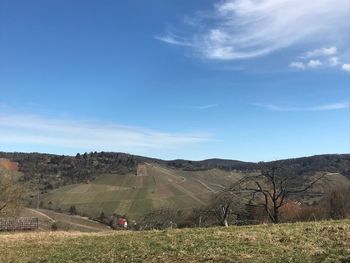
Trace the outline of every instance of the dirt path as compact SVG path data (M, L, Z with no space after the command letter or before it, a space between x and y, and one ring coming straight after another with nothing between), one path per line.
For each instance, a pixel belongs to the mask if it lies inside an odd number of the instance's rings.
M209 184L222 188L220 189L225 189L226 187L220 184L212 183Z
M198 182L210 191L214 193L215 193L219 192L215 190L210 187L206 184L200 180L196 179Z
M26 208L26 209L42 216L53 222L56 221L54 219L43 213L37 210L29 208Z
M74 226L97 231L108 230L107 226L106 229L103 228L86 225L73 222L71 221L75 219L74 218L73 216L72 218L64 214L61 214L57 213L57 216L60 217L60 218L56 220L43 212L34 209L28 208L27 209L43 217L47 218L50 222L60 221L67 224ZM94 221L81 217L76 217L79 218L81 220L85 220L89 222L94 222ZM54 213L56 212L51 212Z
M70 225L71 225L84 228L97 231L102 231L102 229L100 228L89 226L81 224L71 222L67 221L64 222L67 223Z
M162 167L156 165L148 164L150 163L145 163L145 164L150 166L152 168L156 168L166 174L176 178L178 181L180 176L181 180L182 178L182 182L185 182L186 180L186 178L182 176L177 175Z

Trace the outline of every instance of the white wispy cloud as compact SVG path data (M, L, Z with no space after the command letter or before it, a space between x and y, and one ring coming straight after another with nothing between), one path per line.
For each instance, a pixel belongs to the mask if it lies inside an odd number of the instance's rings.
M328 104L317 106L311 107L310 110L318 111L327 110L331 110L346 109L350 107L350 104L347 102L344 102L340 103Z
M182 106L179 108L188 109L203 110L214 108L218 107L220 105L218 104L208 104L204 105L192 105Z
M342 70L343 70L350 73L350 63L346 63L342 65Z
M294 61L290 63L289 66L289 67L298 69L303 70L307 67L306 66L303 62L298 61Z
M186 41L186 40L175 35L169 32L166 36L155 36L155 40L156 39L166 43L174 45L183 46L191 47L192 45L191 43Z
M322 66L323 63L319 60L310 60L307 64L308 67L312 68L316 68Z
M301 70L309 69L324 68L336 67L340 64L340 60L338 56L336 56L337 54L337 49L334 45L333 47L326 47L308 51L304 54L298 57L299 60L291 62L289 65L290 68Z
M245 59L265 55L280 49L289 47L295 44L310 43L322 43L343 42L347 41L345 36L348 29L346 23L350 4L348 0L319 0L315 1L295 0L224 0L216 3L211 11L204 11L196 13L186 29L184 35L177 35L169 31L165 35L156 38L169 44L188 46L200 57L208 59L224 60ZM323 55L335 55L338 50L334 47L311 51L305 55L310 58Z
M3 114L0 114L0 128L1 132L0 141L1 145L19 144L42 145L86 150L107 151L139 152L146 149L159 149L163 150L176 148L187 145L211 140L212 135L208 133L173 133L157 131L140 127L120 125L113 123L99 123L71 120L66 120L50 119L32 115L23 115Z
M291 68L294 68L300 70L304 70L309 68L313 69L318 68L324 65L324 63L317 59L318 60L312 60L314 59L307 61L303 62L299 61L294 61L289 64L290 69Z
M333 56L337 54L337 49L334 45L333 47L326 47L309 51L305 53L302 57L307 58L312 58L326 56Z
M298 112L298 111L302 112L309 111L328 111L333 110L348 109L350 106L349 102L339 102L337 103L326 104L307 107L293 107L283 106L272 104L268 104L254 103L253 105L260 107L265 108L272 111Z

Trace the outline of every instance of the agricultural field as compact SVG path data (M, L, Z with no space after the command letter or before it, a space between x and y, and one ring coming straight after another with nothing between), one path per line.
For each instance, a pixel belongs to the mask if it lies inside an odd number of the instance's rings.
M136 174L121 175L112 173L99 175L95 180L87 183L71 185L59 188L41 197L42 206L46 208L56 210L60 209L66 211L72 206L75 206L79 214L94 217L98 217L102 211L106 216L116 212L121 215L126 215L131 218L138 219L145 213L153 209L168 208L175 208L183 210L188 210L205 204L213 194L224 187L241 178L245 174L228 172L217 169L213 169L204 171L186 171L173 169L169 169L153 164L146 163L139 166Z
M241 226L207 228L181 229L158 231L135 232L127 231L114 231L95 233L65 232L0 233L0 262L260 262L298 262L302 263L313 262L350 262L350 219L341 221L328 221L273 225Z
M150 163L145 163L138 165L136 174L121 175L116 173L101 174L93 181L61 187L41 196L41 205L43 208L67 212L71 206L75 206L78 214L90 217L97 218L103 212L105 216L110 216L114 213L121 215L125 215L130 219L140 220L146 212L163 208L170 209L180 209L185 212L207 204L211 197L217 192L248 175L247 173L226 171L214 168L209 170L189 171L181 169L170 168ZM321 183L316 185L313 190L313 194L308 193L303 197L305 202L312 203L319 200L323 193L334 187L350 185L350 180L342 175L337 173L329 173ZM316 172L314 176L318 176Z

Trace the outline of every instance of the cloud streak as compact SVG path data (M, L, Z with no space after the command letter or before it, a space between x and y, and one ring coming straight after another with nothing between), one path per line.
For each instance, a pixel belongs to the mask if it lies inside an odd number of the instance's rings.
M169 32L166 36L155 36L155 39L159 40L168 44L170 44L180 46L184 46L191 47L192 45L192 44L188 42L187 43L185 39L181 39L177 36Z
M183 106L180 108L187 109L201 110L205 110L215 108L219 106L219 104L208 104L206 105L198 105L194 106L196 105L188 106Z
M315 1L295 0L225 0L216 3L211 11L198 12L187 26L186 31L182 36L169 32L155 38L169 44L189 47L199 56L206 59L221 60L247 59L268 54L273 52L296 44L322 42L344 42L348 30L345 22L348 18L348 12L350 5L348 0L319 0ZM328 49L320 49L304 55L310 58L314 56L335 54L337 50L332 47Z
M19 144L47 146L76 149L82 150L137 152L155 149L166 150L203 142L211 140L212 135L207 133L172 133L157 131L145 128L121 125L113 123L99 123L71 120L48 119L33 115L22 115L0 114L0 128L1 132L0 141L0 145L8 145Z
M312 58L326 56L332 56L337 54L337 48L333 46L333 47L326 48L328 47L313 50L306 52L306 54L300 57L305 58Z
M350 108L350 106L349 102L340 102L338 103L326 104L308 107L289 107L272 104L264 104L258 103L252 104L255 106L267 109L272 111L287 112L297 112L318 111L326 111L337 110L346 109Z

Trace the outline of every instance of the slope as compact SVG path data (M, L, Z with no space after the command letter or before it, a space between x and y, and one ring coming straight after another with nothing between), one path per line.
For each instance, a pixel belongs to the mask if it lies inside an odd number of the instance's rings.
M54 223L58 230L71 231L92 232L107 231L111 229L105 225L88 219L80 216L73 216L48 210L43 209L39 209L23 208L20 212L19 216L30 217L34 217L38 218L39 222L39 230L44 231L51 230Z
M288 262L303 263L326 262L350 262L350 245L349 241L350 225L350 220L337 221L305 222L292 224L262 225L243 227L234 226L226 228L208 228L182 229L163 231L150 231L130 232L120 231L96 233L59 232L51 233L6 233L0 234L0 262L151 262L239 262L262 263L267 262L271 263Z
M144 163L137 166L137 175L133 174L122 175L113 173L107 173L99 176L94 180L89 183L68 185L54 190L42 196L41 203L43 207L58 210L68 210L71 206L75 206L79 214L96 217L102 212L106 215L110 215L116 213L121 215L125 214L132 218L139 218L145 213L153 209L170 208L186 210L205 204L215 192L241 178L245 174L213 169L202 171L186 171L162 167L158 164Z

